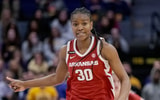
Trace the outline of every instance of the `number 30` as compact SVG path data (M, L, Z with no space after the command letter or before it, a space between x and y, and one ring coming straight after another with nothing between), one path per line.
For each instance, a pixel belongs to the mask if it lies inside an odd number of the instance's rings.
M76 69L78 70L75 70L75 74L76 72L79 76L76 78L80 81L84 81L86 78L86 81L89 81L93 79L93 75L91 69L84 69L84 71L80 69Z

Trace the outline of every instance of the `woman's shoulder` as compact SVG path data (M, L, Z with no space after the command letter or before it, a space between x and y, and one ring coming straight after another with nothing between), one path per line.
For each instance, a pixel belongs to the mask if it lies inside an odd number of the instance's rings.
M101 39L102 41L102 45L104 50L114 50L115 48L113 45L107 42L103 39Z
M60 49L60 51L66 51L67 47L67 45L63 45Z
M67 45L63 45L60 49L59 53L60 57L65 58L66 56L67 49Z
M104 40L102 40L101 48L102 48L101 54L103 58L108 59L113 59L111 58L115 56L112 55L115 55L117 51L116 51L115 47L111 44L107 42Z

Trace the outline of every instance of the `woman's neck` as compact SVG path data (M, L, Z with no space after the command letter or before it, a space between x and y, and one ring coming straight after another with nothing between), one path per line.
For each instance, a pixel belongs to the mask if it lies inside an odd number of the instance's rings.
M77 49L78 49L80 53L84 53L89 47L91 43L92 37L90 37L85 40L81 41L80 40L78 41L77 39Z

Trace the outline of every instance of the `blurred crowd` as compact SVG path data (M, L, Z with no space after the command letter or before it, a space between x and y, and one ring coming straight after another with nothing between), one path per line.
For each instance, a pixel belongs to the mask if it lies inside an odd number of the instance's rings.
M35 78L54 73L58 62L58 52L62 45L66 44L68 40L70 40L74 38L72 31L70 19L70 14L75 7L85 6L91 11L95 29L104 37L106 41L107 41L115 46L123 63L125 69L130 77L132 85L132 90L138 94L143 96L147 100L158 100L158 94L160 97L160 87L159 83L160 77L160 61L157 60L153 65L153 69L151 71L151 75L146 76L146 83L143 89L141 81L132 74L132 67L129 62L125 62L130 51L129 45L125 39L121 34L120 23L130 17L133 4L134 4L132 0L85 0L82 2L84 0L70 0L70 2L67 0L0 0L0 58L0 100L65 100L66 81L60 85L49 87L38 87L29 89L23 92L15 93L8 87L8 81L5 79L6 75L16 79L26 80ZM18 26L18 22L23 22L27 23L27 26L23 28L23 27ZM26 30L24 33L20 33L20 30ZM155 97L155 99L152 98Z

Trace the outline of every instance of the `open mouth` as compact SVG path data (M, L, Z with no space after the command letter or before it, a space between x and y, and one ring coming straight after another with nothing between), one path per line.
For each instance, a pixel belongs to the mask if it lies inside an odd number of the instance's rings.
M80 32L76 34L77 36L84 35L84 33Z

